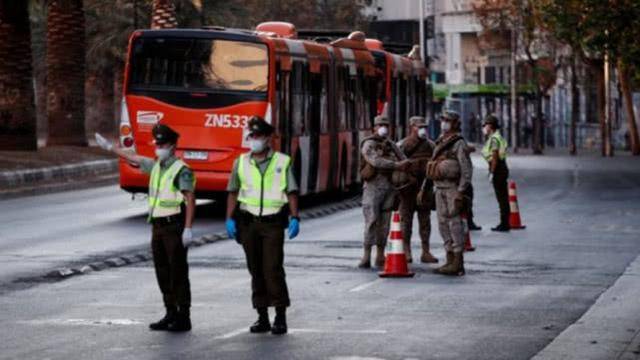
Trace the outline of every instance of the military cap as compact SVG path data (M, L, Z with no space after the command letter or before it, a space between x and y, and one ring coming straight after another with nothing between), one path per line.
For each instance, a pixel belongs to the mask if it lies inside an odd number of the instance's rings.
M374 119L374 126L379 125L385 125L389 126L390 124L390 123L387 117L383 115L376 115Z
M270 135L274 132L274 128L271 124L267 123L264 119L258 116L253 116L248 123L248 129L250 135L266 135L266 136Z
M445 110L442 115L441 118L441 120L447 121L458 121L460 118L460 116L458 112L450 110Z
M498 129L500 128L500 124L498 118L494 115L489 114L484 120L483 125L491 125L494 129Z
M155 144L161 145L164 144L169 143L173 144L177 143L178 137L179 139L179 134L172 129L168 126L163 124L158 124L153 127L152 132Z
M411 126L424 127L428 126L428 124L423 116L411 116L409 120L409 125Z

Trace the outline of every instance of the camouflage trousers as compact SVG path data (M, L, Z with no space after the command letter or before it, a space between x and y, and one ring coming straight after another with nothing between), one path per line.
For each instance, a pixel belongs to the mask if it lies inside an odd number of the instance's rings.
M410 248L412 235L414 214L417 214L419 229L419 233L423 250L429 250L429 246L431 230L431 219L430 221L431 210L426 207L418 206L417 201L417 196L418 190L417 186L412 186L412 187L401 192L400 197L400 201L399 212L401 217L403 238L405 247Z
M456 206L454 200L458 190L453 186L452 188L437 188L435 193L439 230L444 243L444 247L447 252L451 252L458 253L463 251L464 247L464 233L462 220L460 214L460 210Z
M379 176L370 181L366 181L363 187L362 204L364 219L364 246L370 246L377 245L386 246L387 239L390 227L391 213L395 204L396 194L395 190L389 181L381 176Z

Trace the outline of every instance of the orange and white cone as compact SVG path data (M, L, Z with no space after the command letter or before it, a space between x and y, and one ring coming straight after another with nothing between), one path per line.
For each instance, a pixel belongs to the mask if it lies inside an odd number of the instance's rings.
M412 277L416 274L409 272L407 260L404 250L404 246L403 235L401 229L400 215L397 211L393 211L389 236L387 243L384 271L379 273L379 277Z
M509 181L509 187L508 192L510 209L510 213L509 220L511 230L518 229L523 229L527 227L522 224L519 210L517 196L516 187L516 183L513 181Z
M469 228L468 223L468 216L466 212L462 212L461 215L463 227L463 231L465 239L464 246L464 251L466 252L470 252L475 251L475 247L472 245L471 241Z

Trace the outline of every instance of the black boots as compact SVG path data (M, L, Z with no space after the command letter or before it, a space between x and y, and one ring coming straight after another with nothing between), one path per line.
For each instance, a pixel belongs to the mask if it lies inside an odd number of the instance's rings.
M250 333L263 333L271 331L272 334L277 335L281 335L287 333L288 330L286 322L286 307L276 307L276 316L273 325L270 324L269 319L268 312L267 308L259 308L257 309L259 316L258 320L250 327Z
M268 311L266 307L264 308L259 308L257 309L259 316L258 320L254 324L250 326L250 333L262 333L270 331L271 327L268 315Z
M160 320L149 325L149 329L156 331L168 331L177 332L190 331L192 326L190 319L190 313L189 308L183 308L179 309L175 306L171 306L166 308L166 313L164 317Z
M174 321L177 312L177 308L173 306L171 306L166 308L166 313L164 317L160 320L156 322L150 324L149 327L150 329L155 331L168 330L168 327L171 322Z
M167 326L167 330L173 332L181 332L190 331L192 327L190 316L190 308L179 308L176 314L174 319Z
M277 335L281 335L287 333L288 330L286 322L286 307L276 307L276 316L271 330L272 334Z
M506 232L510 231L510 227L509 224L502 223L497 226L490 229L493 231L500 232Z
M468 227L470 231L477 231L482 230L482 227L477 225L473 220L470 220L468 223Z

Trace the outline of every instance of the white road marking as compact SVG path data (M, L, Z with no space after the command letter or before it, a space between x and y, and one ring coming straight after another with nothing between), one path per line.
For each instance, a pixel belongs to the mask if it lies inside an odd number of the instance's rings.
M355 287L349 290L349 292L358 292L366 289L382 281L382 279L377 279L372 281Z
M227 339L237 336L243 333L248 332L247 327L243 327L243 328L238 329L220 336L214 337L214 340L218 340Z
M287 330L290 333L305 333L328 334L372 334L376 335L387 334L387 330L351 330L329 329L298 328L291 328ZM216 337L214 337L214 340L223 340L232 338L248 332L247 328L244 327Z
M41 325L69 325L73 326L77 325L86 326L119 325L121 326L138 325L142 323L137 320L131 319L41 319L37 320L31 320L17 321L22 324Z
M386 359L374 357L351 356L337 356L335 357L328 358L331 360L384 360Z
M289 329L289 333L309 333L332 334L387 334L387 330L350 330L328 329L317 329L307 328L309 329L301 328L292 328L294 329Z

